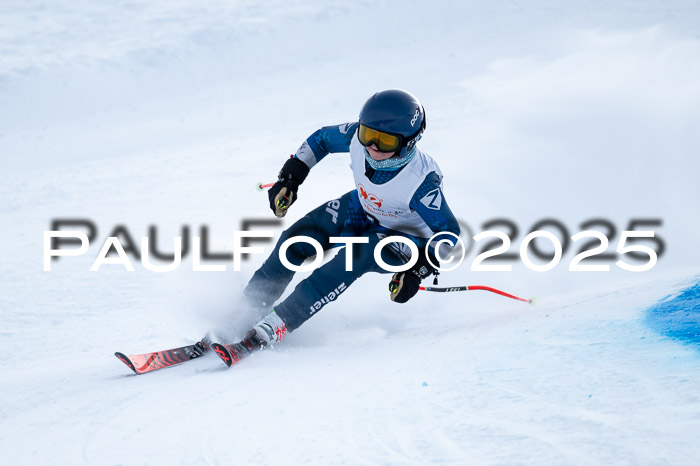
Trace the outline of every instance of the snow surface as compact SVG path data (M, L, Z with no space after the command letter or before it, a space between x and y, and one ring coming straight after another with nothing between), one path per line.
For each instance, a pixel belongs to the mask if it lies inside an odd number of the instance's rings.
M671 338L648 319L647 308L700 282L698 150L700 146L700 6L693 1L455 2L226 1L112 2L25 0L0 4L0 195L3 232L0 268L0 450L4 464L426 464L700 464L700 356L697 345ZM139 353L192 342L225 319L231 334L241 335L255 318L236 308L243 285L265 256L256 256L239 272L192 272L190 255L178 271L161 274L114 265L88 270L112 228L123 224L136 239L157 224L160 250L167 250L183 225L209 227L212 251L230 251L242 219L273 217L253 183L273 180L285 157L319 126L355 120L363 101L377 89L407 88L420 97L428 114L428 130L421 144L447 173L445 196L455 213L477 233L484 222L498 217L513 219L522 230L511 251L536 221L557 218L574 234L589 218L608 218L622 231L631 218L659 218L667 251L650 272L568 272L573 246L554 270L537 274L516 261L511 272L469 272L476 250L458 270L443 274L441 285L485 284L539 299L534 307L486 293L421 294L402 307L388 302L387 276L366 276L277 347L228 370L213 356L144 376L134 376L112 352ZM98 237L84 257L55 260L50 273L42 270L43 233L56 218L88 218L98 226ZM346 155L330 156L312 171L284 225L353 187Z

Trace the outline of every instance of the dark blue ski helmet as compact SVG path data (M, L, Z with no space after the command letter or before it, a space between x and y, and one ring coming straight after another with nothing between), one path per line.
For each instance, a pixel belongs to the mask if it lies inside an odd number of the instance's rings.
M419 100L412 94L406 91L398 89L392 89L376 93L366 101L360 113L359 120L360 124L372 129L400 137L399 149L394 157L381 163L367 157L371 165L380 164L384 168L395 168L406 164L413 157L415 145L421 137L426 125L425 111Z

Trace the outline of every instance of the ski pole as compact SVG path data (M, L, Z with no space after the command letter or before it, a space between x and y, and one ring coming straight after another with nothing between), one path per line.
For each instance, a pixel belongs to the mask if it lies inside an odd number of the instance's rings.
M256 189L259 191L264 191L262 190L267 189L273 186L276 183L271 183L263 184L262 182L258 182L256 185Z
M467 286L445 287L425 287L421 286L419 289L424 291L441 292L470 291L478 290L487 291L498 294L502 296L521 301L526 302L530 304L535 304L536 302L535 298L525 298L519 297L491 287L485 286Z

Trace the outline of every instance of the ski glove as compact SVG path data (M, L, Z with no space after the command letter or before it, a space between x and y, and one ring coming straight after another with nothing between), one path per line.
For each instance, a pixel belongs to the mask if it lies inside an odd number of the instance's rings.
M419 248L419 259L413 267L403 272L395 273L392 277L389 287L391 300L398 303L405 303L414 296L419 290L420 284L422 280L432 274L434 274L438 271L428 262L424 248ZM431 260L433 264L437 264L437 259L431 254Z
M296 201L298 188L303 182L309 173L310 169L304 162L296 158L290 158L285 163L278 175L278 180L268 191L270 206L275 215L280 218L285 216L289 207Z

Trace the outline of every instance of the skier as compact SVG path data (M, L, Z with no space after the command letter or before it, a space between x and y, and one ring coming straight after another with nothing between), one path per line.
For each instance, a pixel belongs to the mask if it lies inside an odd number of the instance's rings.
M416 147L426 127L425 110L416 97L404 90L393 89L375 93L362 107L358 122L324 127L314 132L284 164L277 181L269 190L270 207L277 217L283 217L298 198L299 188L313 167L330 153L349 152L356 189L323 204L305 215L282 234L273 252L247 284L244 293L249 305L270 312L235 346L245 353L282 341L287 333L296 329L328 303L336 299L359 277L368 272L388 273L374 261L374 248L381 239L390 236L402 236L414 242L419 250L418 260L410 269L393 275L389 285L391 301L404 304L418 292L421 281L437 271L433 265L438 266L433 250L425 251L427 242L435 233L448 232L458 235L460 228L442 193L442 173L434 160ZM343 244L330 242L331 237L366 237L369 242L352 245L352 271L345 270L349 246L343 247L334 258L303 280L285 300L274 306L295 274L279 260L280 245L286 240L301 235L308 236L319 242L325 251ZM382 260L393 266L405 265L412 256L405 245L395 242L382 249ZM310 243L296 242L287 249L286 256L290 263L299 265L317 253Z

